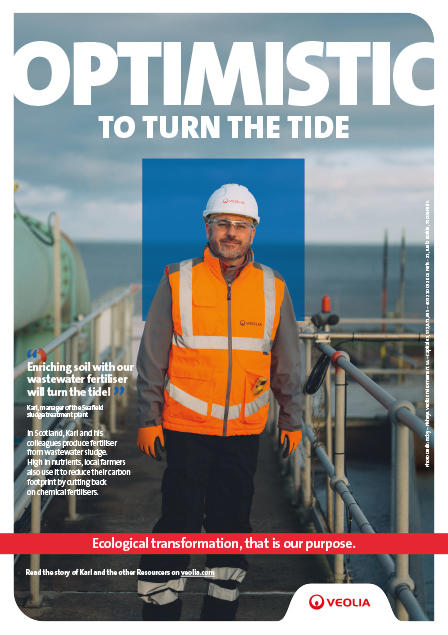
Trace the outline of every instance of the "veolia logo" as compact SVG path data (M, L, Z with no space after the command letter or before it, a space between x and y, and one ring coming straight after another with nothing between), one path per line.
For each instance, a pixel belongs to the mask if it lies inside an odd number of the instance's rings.
M244 205L245 203L245 201L241 201L236 199L223 199L223 203L225 204L230 203L234 203Z
M318 610L324 607L325 601L329 607L361 607L370 606L369 600L366 598L329 598L324 599L321 595L315 594L309 598L309 604L312 609Z
M317 610L321 609L324 605L324 599L321 595L315 594L309 598L309 604L311 608Z

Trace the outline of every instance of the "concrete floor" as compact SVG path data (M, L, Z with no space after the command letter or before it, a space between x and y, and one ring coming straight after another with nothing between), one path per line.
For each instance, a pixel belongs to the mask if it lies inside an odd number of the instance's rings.
M104 488L101 496L78 498L79 521L66 522L66 502L64 498L55 498L48 507L42 522L42 532L148 532L158 518L160 507L160 484L164 466L139 453L135 446L135 403L131 403L128 411L119 413L118 422L117 447L109 453L109 458L125 458L127 467L132 470L132 477L111 477L109 486ZM136 579L132 576L45 576L41 577L42 605L38 608L26 608L29 582L24 570L29 566L28 556L21 556L16 566L16 601L25 614L36 620L140 620L141 602L136 594ZM324 556L314 555L282 556L248 556L250 570L242 586L238 620L280 620L285 614L293 594L301 586L308 583L331 582L331 572ZM314 527L303 520L289 501L280 474L278 460L269 437L263 434L256 480L256 491L252 514L253 532L314 532ZM131 570L137 568L139 555L42 555L41 568L72 570L78 568L101 570L105 568L116 570L127 568ZM188 580L183 603L182 620L198 620L206 582L200 579ZM190 564L198 569L203 568L205 556L195 556Z

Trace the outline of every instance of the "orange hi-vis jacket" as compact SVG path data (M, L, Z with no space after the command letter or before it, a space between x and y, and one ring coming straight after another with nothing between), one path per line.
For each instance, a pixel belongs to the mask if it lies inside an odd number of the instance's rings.
M163 426L171 430L220 436L258 434L263 430L267 419L269 403L271 348L280 319L280 310L285 290L285 284L282 278L270 268L250 261L232 282L226 282L222 274L219 260L206 248L203 257L182 261L167 268L172 298L173 335L164 390Z

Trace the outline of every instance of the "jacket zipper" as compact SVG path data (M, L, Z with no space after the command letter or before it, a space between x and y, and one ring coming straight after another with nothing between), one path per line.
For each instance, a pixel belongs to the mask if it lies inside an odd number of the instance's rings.
M223 423L223 436L227 436L227 423L229 407L230 396L232 376L232 340L231 317L231 287L232 281L227 281L227 298L228 320L228 369L227 388L224 412Z

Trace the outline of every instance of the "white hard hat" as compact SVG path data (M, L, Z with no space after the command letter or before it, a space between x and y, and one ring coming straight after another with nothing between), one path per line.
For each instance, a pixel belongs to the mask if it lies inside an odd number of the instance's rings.
M258 206L254 197L248 189L244 186L236 184L225 184L215 191L209 198L206 208L203 213L203 216L206 217L211 214L217 214L228 213L241 215L249 217L259 223L260 219L258 212Z

